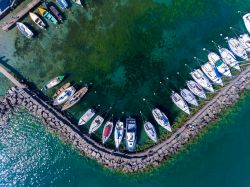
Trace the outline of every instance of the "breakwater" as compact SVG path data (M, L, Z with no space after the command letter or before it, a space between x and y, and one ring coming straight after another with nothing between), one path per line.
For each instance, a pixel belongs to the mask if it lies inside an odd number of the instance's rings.
M1 124L5 123L12 110L17 107L22 107L28 110L43 121L46 127L60 136L65 141L71 144L83 154L93 159L97 160L97 162L108 168L120 170L124 172L135 172L142 171L150 167L158 166L162 161L166 160L184 146L189 140L198 135L201 130L217 118L219 113L225 108L235 103L239 98L242 91L245 90L250 89L250 66L249 66L227 85L219 91L215 97L211 100L199 111L186 122L183 126L178 129L168 138L156 145L144 151L131 154L120 153L105 147L91 139L88 135L82 133L75 124L73 124L70 120L44 101L38 94L32 91L27 87L13 87L7 91L6 96L1 100L0 110Z

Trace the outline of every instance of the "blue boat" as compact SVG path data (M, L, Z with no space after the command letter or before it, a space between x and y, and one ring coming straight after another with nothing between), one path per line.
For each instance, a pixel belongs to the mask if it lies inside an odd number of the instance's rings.
M134 152L136 147L136 120L133 118L127 118L126 121L126 146L128 151L130 152Z
M63 9L67 9L69 6L66 0L56 0L56 1L61 8Z

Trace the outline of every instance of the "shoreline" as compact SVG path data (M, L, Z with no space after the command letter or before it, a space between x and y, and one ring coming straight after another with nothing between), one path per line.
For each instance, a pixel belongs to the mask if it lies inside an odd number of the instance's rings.
M70 120L44 101L35 93L29 90L28 87L21 88L13 87L8 90L4 98L0 103L0 126L6 123L11 112L16 107L21 107L25 108L35 116L39 117L47 128L58 135L64 141L74 146L80 153L89 157L95 160L100 164L107 168L117 170L124 173L141 172L147 170L151 167L158 167L163 162L183 148L189 141L198 135L203 128L209 125L218 118L218 114L226 108L234 104L239 99L242 92L250 89L250 66L247 66L245 70L240 73L236 78L231 80L229 84L224 87L202 108L190 118L168 138L152 147L137 153L128 154L117 152L108 148L104 147L100 144L96 142L87 135L82 133L75 124L73 124Z

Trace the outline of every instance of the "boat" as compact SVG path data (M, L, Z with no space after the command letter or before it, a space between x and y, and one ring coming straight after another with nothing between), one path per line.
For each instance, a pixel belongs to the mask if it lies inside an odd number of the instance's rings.
M46 25L42 19L36 14L31 12L29 12L29 15L32 21L41 29L46 30Z
M243 47L246 51L248 54L250 51L250 38L248 34L241 34L238 38L239 41Z
M56 86L62 82L65 76L63 75L59 76L58 76L54 78L47 83L46 83L42 89L46 90L49 89L50 89Z
M70 96L73 96L76 90L73 86L72 86L68 88L58 96L56 98L54 101L53 105L59 105L64 103L70 98L72 97Z
M197 83L191 80L187 81L186 82L186 83L190 91L195 95L201 98L206 99L206 94L202 87Z
M47 8L55 17L58 21L63 22L63 18L60 12L55 5L51 2L45 1L45 4Z
M190 112L189 108L187 104L181 96L176 92L172 91L171 98L173 102L174 102L176 106L186 113L189 114L190 114Z
M24 23L18 22L17 21L16 25L18 29L26 38L31 39L34 35L34 34Z
M250 13L245 14L243 17L242 17L246 28L249 33L250 33Z
M81 100L82 97L87 93L88 89L88 87L86 86L82 88L78 91L71 97L69 99L64 105L62 109L62 111L66 110L74 105Z
M244 48L238 40L234 38L230 38L229 40L228 38L228 44L231 51L237 56L245 60L249 59L248 58L248 56Z
M197 106L198 106L198 103L195 97L192 93L192 92L187 89L181 89L180 92L181 96L183 97L185 101L192 105Z
M61 8L63 9L67 9L69 6L66 0L56 0L56 1Z
M152 141L156 143L158 141L157 134L155 128L151 123L147 121L147 122L144 123L144 129L147 135Z
M41 7L39 7L38 10L41 15L52 22L54 24L58 24L58 22L56 18L48 11L45 9Z
M79 5L83 6L84 2L85 1L79 0L72 0L73 2Z
M114 131L114 137L115 145L116 149L119 149L119 147L123 138L124 132L124 123L122 121L118 120L116 123Z
M98 115L97 115L92 122L89 129L89 134L90 134L94 133L97 129L99 129L103 122L104 122L104 118L102 116Z
M136 145L136 133L137 129L136 124L136 120L133 118L127 118L126 121L126 147L129 152L131 152L135 151Z
M167 117L162 111L157 108L154 108L152 111L153 116L157 123L165 129L170 132L172 132L171 126L169 121Z
M223 86L223 82L220 74L217 69L218 68L216 68L212 65L210 65L212 64L208 62L202 65L201 66L202 71L203 71L208 78L213 82L219 85Z
M212 85L200 69L198 69L194 70L194 71L190 73L194 80L201 86L205 89L211 92L214 92L213 86Z
M95 110L93 109L88 109L82 116L79 121L78 124L80 126L85 124L93 118L95 114Z
M102 143L105 144L111 135L113 128L113 122L109 121L108 120L104 126L102 134Z
M228 49L219 47L218 49L221 57L222 57L222 59L224 62L225 63L229 65L230 67L235 68L235 69L240 71L240 67L238 61L237 62L236 58L233 53L229 50Z
M218 72L227 77L232 77L232 75L228 66L221 60L220 56L213 52L210 52L208 55L208 59L210 64L215 67L217 67L215 68L219 71Z
M69 83L67 83L65 84L55 92L55 94L51 97L54 99L63 92L66 91L64 90L71 86L71 84Z

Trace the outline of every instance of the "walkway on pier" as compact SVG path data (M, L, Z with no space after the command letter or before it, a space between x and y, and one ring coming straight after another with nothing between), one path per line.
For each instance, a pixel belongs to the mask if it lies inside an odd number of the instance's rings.
M13 77L1 64L0 67L0 73L1 73L7 78L16 86L20 88L25 88L26 86L25 85L20 83L15 77L14 79L14 75Z
M8 31L15 23L25 15L33 8L39 3L42 1L40 0L34 0L32 1L24 8L14 16L12 16L12 19L8 21L3 24L2 28L4 31Z

